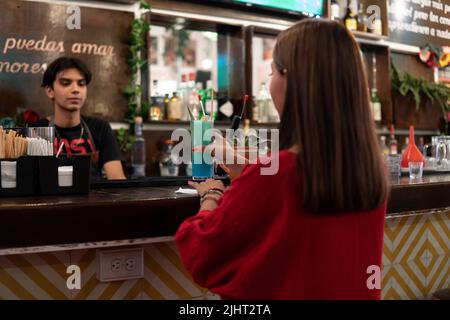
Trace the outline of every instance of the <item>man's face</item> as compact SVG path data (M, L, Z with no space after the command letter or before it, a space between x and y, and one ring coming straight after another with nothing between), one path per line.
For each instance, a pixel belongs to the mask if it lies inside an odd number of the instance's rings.
M85 103L87 95L87 84L82 74L77 69L73 68L59 72L53 84L53 88L47 87L46 92L49 98L53 99L55 106L64 110L72 112L79 111Z

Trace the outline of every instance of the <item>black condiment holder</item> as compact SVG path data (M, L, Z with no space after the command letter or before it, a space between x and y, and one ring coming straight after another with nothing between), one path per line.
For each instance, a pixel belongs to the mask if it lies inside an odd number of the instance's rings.
M0 173L0 197L30 196L36 194L38 182L37 167L37 157L33 156L22 156L16 159L1 159L0 161L16 162L16 188L2 188L2 178Z
M90 192L90 185L91 155L77 155L69 157L63 156L58 157L52 156L40 156L38 160L39 176L39 194L44 195L73 194L86 194ZM59 186L58 168L64 166L73 166L72 177L72 186Z

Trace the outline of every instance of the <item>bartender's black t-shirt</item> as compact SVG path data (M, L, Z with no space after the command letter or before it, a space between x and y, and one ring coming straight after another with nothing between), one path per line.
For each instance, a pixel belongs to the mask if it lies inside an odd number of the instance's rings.
M54 154L58 152L61 143L64 141L64 145L62 148L61 154L67 154L68 156L76 154L90 154L96 151L99 151L99 157L98 168L100 171L104 163L115 160L122 160L121 152L114 134L108 122L97 118L83 116L82 118L91 132L94 143L89 139L89 134L83 129L81 124L72 128L62 128L55 125L55 131ZM44 118L32 125L35 127L45 127L49 126L49 120Z

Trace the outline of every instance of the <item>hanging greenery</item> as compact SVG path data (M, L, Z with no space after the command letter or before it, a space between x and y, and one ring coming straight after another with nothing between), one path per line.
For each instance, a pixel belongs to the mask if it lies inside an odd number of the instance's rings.
M135 140L135 136L132 135L129 131L130 130L126 130L123 128L119 128L121 129L118 129L116 134L117 140L119 144L120 150L125 153L129 152Z
M450 99L450 88L444 84L428 81L421 77L419 78L415 77L408 73L401 75L391 62L391 81L393 90L399 93L403 96L407 96L409 94L413 95L416 106L416 111L419 110L422 100L421 100L423 96L427 97L431 102L437 102L441 107L443 114L445 114L450 111L450 107L449 103Z
M148 110L149 106L147 101L140 102L140 97L143 91L142 87L138 82L139 73L147 66L147 59L143 59L147 54L147 50L145 38L150 28L149 24L143 16L134 20L132 24L131 34L130 36L129 57L127 60L129 66L132 72L130 83L125 88L123 92L128 100L128 106L125 118L129 124L134 123L134 117L141 115L143 111ZM150 5L144 0L140 0L140 10L150 10Z

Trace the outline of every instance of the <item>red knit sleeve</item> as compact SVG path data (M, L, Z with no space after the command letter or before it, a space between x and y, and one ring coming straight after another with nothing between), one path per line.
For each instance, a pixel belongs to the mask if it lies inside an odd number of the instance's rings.
M269 188L270 180L260 174L261 165L248 165L220 199L218 207L212 211L202 211L183 222L176 234L176 242L182 261L196 283L217 293L214 289L225 285L233 279L233 275L237 272L251 251L254 243L258 243L259 239L264 236L273 219L274 211L272 207L274 202L269 200L275 190Z

